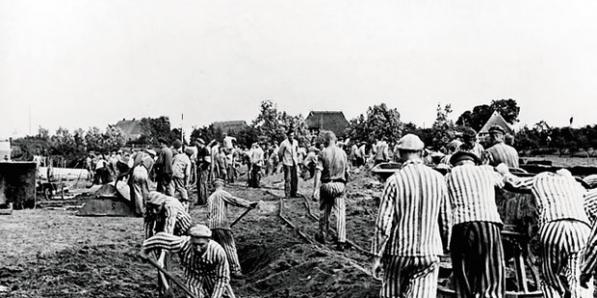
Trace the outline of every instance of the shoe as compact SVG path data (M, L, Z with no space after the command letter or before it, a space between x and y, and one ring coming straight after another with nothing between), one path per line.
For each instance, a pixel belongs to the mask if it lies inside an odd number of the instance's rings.
M323 244L325 244L326 243L325 236L320 233L319 233L315 235L315 240L320 243Z

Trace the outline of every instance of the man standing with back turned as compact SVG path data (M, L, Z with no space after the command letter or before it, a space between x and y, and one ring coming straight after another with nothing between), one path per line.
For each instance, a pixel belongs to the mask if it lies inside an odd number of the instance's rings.
M343 250L346 245L346 222L345 201L344 196L348 173L348 163L346 154L343 150L336 146L336 137L333 132L329 131L324 133L324 143L326 147L319 155L315 173L313 198L320 197L320 208L323 212L320 218L319 229L319 233L315 238L320 242L325 243L325 239L329 229L329 219L332 209L336 209L336 227L338 236L337 243L338 250Z
M387 180L382 197L375 228L372 251L374 255L372 262L372 271L377 277L383 263L384 274L380 296L384 298L397 297L428 298L436 297L439 268L439 255L443 254L439 223L441 218L443 239L446 239L449 231L449 210L446 184L443 176L438 172L424 165L421 154L425 144L415 135L407 134L399 140L397 147L400 155L404 162L401 168Z

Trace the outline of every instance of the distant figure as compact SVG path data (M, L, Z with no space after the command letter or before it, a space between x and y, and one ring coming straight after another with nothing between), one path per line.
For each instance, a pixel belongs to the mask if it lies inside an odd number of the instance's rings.
M214 180L218 178L226 181L227 177L227 170L228 164L226 155L225 150L225 148L221 147L219 147L215 159L216 170L215 173L216 174Z
M485 150L483 146L477 142L477 132L471 128L467 128L463 133L463 143L459 146L458 150L461 151L470 152L476 155L479 159L483 159L485 155Z
M173 152L169 147L167 139L161 138L159 140L160 146L160 150L158 154L158 158L154 166L156 175L157 185L157 191L169 196L173 196L172 179L172 173L173 175L172 166Z
M98 159L96 163L95 170L95 176L94 184L104 184L108 183L112 181L112 176L110 171L108 162L105 157L103 153Z
M260 188L260 182L261 172L264 165L264 152L256 141L252 146L251 150L249 152L250 160L249 169L250 167L249 174L249 186L251 187Z
M285 192L285 197L288 198L297 196L298 182L298 143L296 139L294 139L294 131L290 128L287 133L286 138L280 145L278 153L279 159L283 162L285 184L284 188Z
M181 203L185 209L185 211L189 211L189 198L187 188L189 184L190 177L191 163L190 159L187 154L182 152L182 142L179 140L175 140L173 144L173 149L174 157L173 155L172 174L172 184L171 188L173 189L174 193L179 195ZM192 151L188 152L192 154Z
M386 141L386 137L385 136L378 140L374 147L374 164L377 165L381 163L388 162L389 160L389 147Z
M211 154L203 139L199 138L195 142L198 149L196 162L197 166L197 193L198 199L196 203L198 205L204 205L207 203L208 193L208 183L211 165L212 163Z
M337 250L344 250L346 245L346 223L345 200L344 195L348 178L348 162L347 157L344 151L336 145L336 136L332 131L326 131L323 136L326 148L319 153L314 179L314 187L313 198L319 199L321 213L319 225L319 234L316 235L316 240L322 243L326 243L326 236L329 230L329 219L332 209L336 209Z
M494 125L489 130L489 140L492 145L490 148L486 150L486 158L489 164L495 167L496 166L502 163L506 164L510 168L519 168L519 157L518 153L515 148L504 143L504 139L505 133L504 129L500 126Z

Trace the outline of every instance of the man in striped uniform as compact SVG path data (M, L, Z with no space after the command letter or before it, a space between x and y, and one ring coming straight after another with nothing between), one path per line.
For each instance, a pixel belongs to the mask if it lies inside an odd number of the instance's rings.
M447 239L449 227L449 205L444 177L438 172L424 165L420 155L425 145L417 136L409 134L401 138L397 146L401 157L404 161L401 168L387 180L380 205L375 228L372 250L374 256L372 260L372 271L377 277L383 263L384 275L380 297L415 297L419 298L436 297L439 266L439 255L443 254L439 223L441 218L443 236Z
M451 156L450 162L454 167L446 177L448 191L452 208L452 228L450 246L452 265L456 279L456 291L458 297L505 297L505 267L504 254L501 236L502 222L495 201L495 187L504 187L503 177L490 166L478 166L480 160L474 153L460 151Z
M319 233L315 237L319 242L324 243L329 230L329 219L332 209L336 209L336 214L337 246L338 250L343 250L346 246L346 223L345 200L344 196L348 173L348 162L346 154L343 150L336 146L336 137L334 133L330 131L326 131L323 136L324 144L327 147L319 153L314 179L314 186L313 197L320 200L320 210L324 211L320 217L319 228Z
M583 207L583 196L586 190L574 179L568 170L560 170L555 173L543 172L533 177L519 178L509 173L508 167L501 163L496 169L505 176L507 184L516 190L532 192L537 204L539 232L539 239L542 246L542 271L543 279L541 287L545 297L579 297L582 291L579 280L581 271L580 265L581 253L585 246L590 232L589 222Z
M597 264L597 227L596 223L597 219L597 189L591 189L584 194L584 208L592 227L592 231L584 254L584 260L581 268L581 284L586 285L592 276L595 277L594 284L597 284L597 274L596 270ZM594 297L597 297L597 286L594 290Z
M217 298L224 297L225 293L229 297L235 297L230 284L230 278L227 258L223 248L217 243L211 239L212 233L209 228L204 225L198 224L190 228L189 232L189 236L177 236L161 232L144 241L143 244L141 254L145 257L154 250L160 249L179 254L179 256L187 286L198 297L206 297Z
M227 208L229 205L247 208L255 208L258 203L235 197L223 189L224 184L224 180L220 179L216 179L214 182L215 191L210 196L207 201L208 217L208 227L213 231L213 239L223 247L226 253L232 274L235 277L240 277L242 276L240 264L238 257L234 239L231 230L230 224L227 218Z
M489 129L490 143L494 145L487 149L485 158L486 158L489 164L495 167L502 163L503 163L510 168L519 168L519 157L518 153L515 148L504 143L504 138L505 132L503 128L497 125L494 125Z
M148 197L147 208L147 213L145 223L145 230L146 238L149 238L159 232L164 232L179 236L186 235L192 224L192 219L180 201L173 197L167 196L156 191L151 191Z

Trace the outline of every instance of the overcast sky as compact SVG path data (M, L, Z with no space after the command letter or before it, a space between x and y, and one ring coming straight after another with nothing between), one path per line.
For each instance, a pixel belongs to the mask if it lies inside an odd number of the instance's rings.
M166 115L178 126L181 112L185 114L185 128L218 120L252 119L257 115L259 102L264 99L274 100L280 109L305 115L311 110L342 110L349 119L365 111L368 106L384 101L401 112L403 120L428 126L434 121L436 104L452 103L454 110L453 119L466 110L494 99L515 98L522 109L520 116L522 122L532 124L543 119L554 125L567 125L570 116L575 116L575 126L597 123L597 1L436 1L262 0L117 1L97 0L48 1L0 0L0 138L29 133L29 118L33 134L41 126L54 130L60 126L70 128L97 126L102 128L121 119Z

